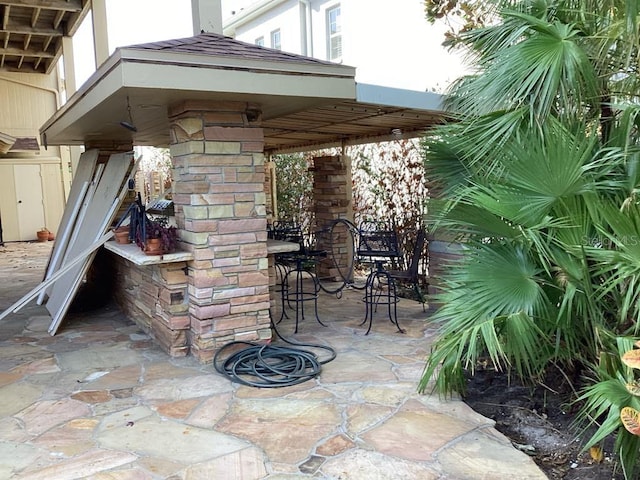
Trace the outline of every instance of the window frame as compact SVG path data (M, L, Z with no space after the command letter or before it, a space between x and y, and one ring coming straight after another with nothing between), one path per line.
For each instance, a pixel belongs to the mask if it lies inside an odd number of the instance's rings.
M333 62L341 62L343 57L342 42L342 32L341 9L341 4L338 3L325 9L326 31L326 37L327 59ZM333 42L337 38L339 42L339 55L333 56L334 51ZM332 14L337 13L335 21L332 21ZM334 33L334 25L336 25Z
M279 27L278 29L272 30L270 33L270 39L271 45L270 45L272 49L281 50L282 50L281 39L281 31Z

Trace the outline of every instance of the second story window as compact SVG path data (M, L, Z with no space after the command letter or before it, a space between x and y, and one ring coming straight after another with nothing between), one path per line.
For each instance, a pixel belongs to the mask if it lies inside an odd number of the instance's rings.
M279 50L281 50L281 38L280 29L278 29L271 32L271 48Z
M259 46L264 46L264 38L265 37L261 36L257 38L256 39L254 43Z
M341 19L340 4L326 10L327 34L327 58L331 61L340 61L342 58L342 47L341 24Z

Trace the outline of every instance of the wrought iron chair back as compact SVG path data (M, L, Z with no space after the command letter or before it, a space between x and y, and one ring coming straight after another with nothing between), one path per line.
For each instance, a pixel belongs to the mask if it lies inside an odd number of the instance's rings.
M358 257L368 257L369 259L392 258L400 256L399 246L397 236L394 230L387 227L382 227L382 229L375 229L369 224L361 226L359 230Z
M407 270L388 270L388 274L395 280L402 281L411 284L418 299L423 304L423 312L425 308L426 299L420 288L419 269L419 265L426 240L426 232L422 227L417 233L414 247L410 263Z

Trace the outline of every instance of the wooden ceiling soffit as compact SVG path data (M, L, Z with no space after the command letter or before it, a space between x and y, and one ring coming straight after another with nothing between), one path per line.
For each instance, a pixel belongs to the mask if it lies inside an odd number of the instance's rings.
M0 0L0 68L7 71L15 71L27 73L48 73L54 68L56 60L61 55L62 45L61 40L63 36L72 36L77 30L82 20L90 8L90 0Z

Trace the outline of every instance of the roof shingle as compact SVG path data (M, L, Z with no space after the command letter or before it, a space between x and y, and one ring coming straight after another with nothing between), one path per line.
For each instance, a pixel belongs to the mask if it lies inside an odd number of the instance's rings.
M131 49L165 51L180 53L225 57L244 58L250 60L265 60L279 62L318 65L331 65L335 66L339 64L291 53L239 41L223 35L211 33L203 33L195 36L128 46L123 48Z

